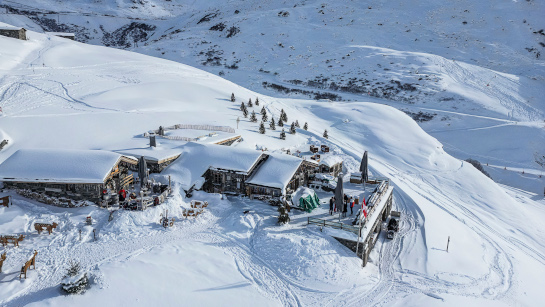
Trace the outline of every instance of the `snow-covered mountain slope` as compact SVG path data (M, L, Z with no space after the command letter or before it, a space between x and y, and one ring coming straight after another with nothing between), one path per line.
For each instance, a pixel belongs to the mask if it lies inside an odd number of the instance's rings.
M545 118L545 101L541 95L545 90L545 63L541 54L545 49L545 7L541 1L473 1L459 0L440 3L433 1L288 1L282 0L268 1L118 0L38 1L6 0L1 3L0 20L38 31L68 31L76 33L76 39L88 43L126 49L191 65L215 74L255 91L275 96L356 101L363 100L391 105L406 112L422 123L422 127L445 144L447 152L461 159L471 158L506 169L505 173L495 172L493 179L535 192L541 191L543 180L533 177L519 180L514 169L526 169L538 173L543 170L535 161L535 155L542 156L545 152L543 125ZM490 143L487 134L506 136Z
M242 118L237 132L245 139L237 146L275 151L285 148L307 147L309 143L326 143L344 159L346 174L356 170L364 149L371 153L370 165L374 174L389 177L395 186L394 205L403 215L399 234L392 242L381 237L371 256L371 263L362 271L360 260L325 233L306 225L307 213L292 213L292 223L282 227L276 225L276 209L263 203L236 198L220 199L219 195L196 193L194 198L210 201L208 212L196 219L181 219L181 207L188 207L188 201L178 190L167 204L141 212L117 212L113 221L108 223L108 212L94 207L64 210L14 196L14 207L0 209L0 233L27 233L21 248L8 248L8 258L0 275L0 304L11 305L129 305L172 304L207 305L237 302L243 305L309 305L364 306L377 305L419 306L440 304L484 306L515 305L532 306L544 299L542 277L545 273L545 235L540 227L545 215L543 197L497 185L470 165L448 155L438 140L424 132L409 116L389 106L368 102L328 102L276 98L259 94L196 68L135 53L79 43L31 32L29 42L0 37L0 80L1 104L4 114L0 119L0 135L9 138L9 145L0 152L0 162L20 148L67 148L115 150L147 146L147 139L140 136L148 130L180 123L226 125L235 127L241 101L258 98L272 116L278 118L281 109L285 110L290 121L309 122L309 131L300 130L283 141L278 138L279 130L258 134L258 125ZM84 268L93 274L93 287L83 296L61 296L57 290L68 259L78 259ZM33 249L39 249L37 268L21 283L17 276L21 264ZM38 221L57 221L59 226L52 236L34 234L32 224ZM157 223L164 208L178 220L174 228L164 230ZM95 218L99 239L94 243L90 227L84 226L84 218L90 214ZM233 91L238 99L234 104L228 100ZM322 138L324 128L329 131L329 141ZM449 235L451 240L448 253L445 247ZM241 213L246 207L252 209L248 215ZM78 239L79 229L83 230L83 240ZM327 214L324 208L313 214ZM492 133L486 137L503 139Z

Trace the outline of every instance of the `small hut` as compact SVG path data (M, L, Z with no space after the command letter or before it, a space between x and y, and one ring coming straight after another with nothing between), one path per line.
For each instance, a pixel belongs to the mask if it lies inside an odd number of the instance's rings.
M0 26L0 35L4 36L18 39L22 40L26 40L27 39L26 34L26 29L21 27L5 26Z

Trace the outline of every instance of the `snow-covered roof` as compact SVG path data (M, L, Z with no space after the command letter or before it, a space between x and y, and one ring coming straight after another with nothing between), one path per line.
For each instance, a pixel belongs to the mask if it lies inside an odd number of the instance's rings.
M22 27L8 26L0 26L0 30L19 30L23 29Z
M74 33L62 32L46 32L46 34L57 36L75 36L75 34Z
M21 149L17 151L0 165L0 181L36 182L67 183L103 183L106 178L122 156L120 154L107 151L93 150L51 149Z
M120 150L116 150L114 151L124 155L133 156L139 159L142 155L147 161L158 162L164 160L170 159L179 156L183 149L179 148L154 147L148 147L144 148L136 148Z
M297 157L285 154L270 154L268 158L255 172L246 182L247 184L251 184L276 188L283 189L287 186L301 164L303 160Z
M319 164L322 165L326 165L329 167L330 167L343 162L342 158L336 155L330 154L326 154L328 155L322 155Z
M248 173L260 159L263 153L255 150L242 148L211 144L202 144L190 142L180 147L182 150L180 157L165 169L162 173L178 178L183 188L187 189L194 185L199 189L204 182L203 174L210 168L223 169L244 173Z

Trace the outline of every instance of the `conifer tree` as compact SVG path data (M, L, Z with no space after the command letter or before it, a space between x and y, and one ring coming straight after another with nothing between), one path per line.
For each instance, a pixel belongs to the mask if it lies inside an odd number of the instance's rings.
M323 137L327 139L328 139L328 133L327 129L326 129L323 134Z
M266 110L265 110L264 106L263 106L260 112L262 115L266 114Z
M280 134L280 139L285 140L286 139L286 135L284 130L283 128Z
M242 102L240 108L241 111L243 111L246 107L244 103L245 102Z
M297 119L295 122L295 127L300 128L300 125Z
M259 101L258 97L256 97L255 104L257 106L259 106Z
M232 93L231 98L231 102L235 102L235 97L234 93Z
M259 131L260 134L265 134L266 131L265 128L263 120L260 124Z
M271 130L276 130L276 126L274 118L271 118L270 127Z
M287 122L288 120L288 119L287 115L283 109L281 110L281 114L280 116L283 122Z
M248 104L249 107L253 107L252 101L250 97L249 99Z
M292 134L296 134L296 129L295 124L293 121L290 128L290 133Z
M280 117L277 122L279 127L283 127L284 125L282 120L281 117Z
M247 118L249 113L248 112L247 108L244 106L244 109L242 111L245 118Z
M303 127L304 130L308 130L308 125L306 121Z
M264 122L268 121L268 117L266 113L262 115L262 119Z
M290 222L290 218L288 213L286 212L286 208L282 206L279 206L278 211L279 212L278 221L279 224L285 224L289 222Z
M250 121L253 122L257 122L257 119L256 115L254 111L253 110L250 117Z

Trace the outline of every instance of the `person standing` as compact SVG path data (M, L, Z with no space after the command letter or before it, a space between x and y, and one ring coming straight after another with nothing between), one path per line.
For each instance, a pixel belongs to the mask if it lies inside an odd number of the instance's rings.
M344 204L343 209L343 217L346 217L347 215L348 201L348 197Z
M118 194L119 196L119 201L121 202L125 201L126 197L126 192L123 187L122 187Z
M329 214L331 215L333 214L334 204L334 197L332 197L330 198L329 207Z
M355 203L353 198L351 196L350 200L350 204L351 216L353 215L353 210Z

